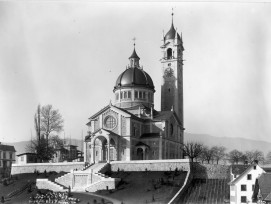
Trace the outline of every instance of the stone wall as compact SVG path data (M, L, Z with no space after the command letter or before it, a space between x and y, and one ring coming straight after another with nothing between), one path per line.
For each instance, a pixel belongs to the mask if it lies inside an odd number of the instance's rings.
M92 184L92 185L86 188L85 190L89 192L94 192L98 190L113 189L115 189L117 184L120 181L117 179L113 179L107 178L106 180L102 180Z
M62 185L63 186L67 187L72 186L73 173L72 175L72 173L68 173L66 174L65 174L62 176L55 179L55 183L56 182Z
M188 159L174 159L170 160L151 160L123 161L113 161L109 164L111 164L111 169L114 173L115 172L119 170L122 171L122 170L127 171L146 171L144 170L153 171L174 171L177 167L179 171L180 170L187 171L190 169L190 164Z
M207 179L205 178L212 179L229 179L230 175L230 166L226 165L214 164L204 164L198 163L194 162L196 163L191 163L192 173L194 178L200 178Z
M60 171L69 172L73 169L82 169L84 166L84 162L74 162L72 163L35 163L19 165L20 164L12 164L12 168L11 173L12 175L16 174L27 173L32 173L36 170L40 171L38 172L43 172L46 170L47 172L51 171L62 172Z
M39 189L48 189L56 192L60 192L64 191L63 187L62 187L59 185L47 179L36 179L36 187Z

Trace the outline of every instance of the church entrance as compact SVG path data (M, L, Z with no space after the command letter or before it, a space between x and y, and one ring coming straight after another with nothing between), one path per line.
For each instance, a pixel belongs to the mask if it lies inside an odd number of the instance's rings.
M91 145L91 150L92 148L91 154L92 160L90 160L94 163L102 162L106 162L114 160L117 160L117 155L116 144L114 140L115 139L110 138L110 145L108 145L108 140L106 137L102 136L99 136L94 139L93 145Z
M138 160L143 160L143 149L142 148L138 148L137 151L137 156Z

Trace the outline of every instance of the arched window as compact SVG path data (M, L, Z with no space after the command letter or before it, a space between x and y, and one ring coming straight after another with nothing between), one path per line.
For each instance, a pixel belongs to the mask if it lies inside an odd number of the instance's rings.
M172 50L173 49L169 48L167 50L167 59L171 59L172 57Z

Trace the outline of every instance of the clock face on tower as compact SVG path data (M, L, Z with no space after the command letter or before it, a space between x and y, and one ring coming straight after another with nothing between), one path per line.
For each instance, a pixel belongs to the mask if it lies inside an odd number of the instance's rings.
M173 69L169 67L165 69L164 74L165 77L172 77L174 73Z

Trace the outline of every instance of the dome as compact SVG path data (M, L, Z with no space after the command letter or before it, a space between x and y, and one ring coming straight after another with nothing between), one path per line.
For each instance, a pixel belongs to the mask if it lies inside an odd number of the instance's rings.
M139 68L134 67L133 69L132 67L127 69L126 69L118 78L115 85L115 89L121 87L133 87L138 86L147 88L154 89L154 87L153 82L151 78L146 72Z
M169 31L168 31L164 38L166 40L175 39L176 30L175 29L173 24L173 22ZM181 40L180 36L177 32L177 36L178 40Z

